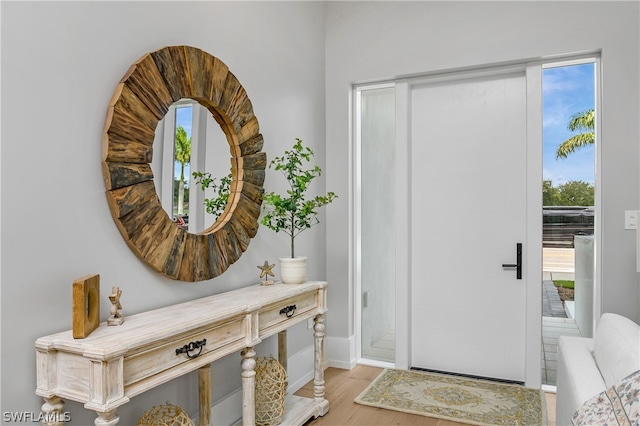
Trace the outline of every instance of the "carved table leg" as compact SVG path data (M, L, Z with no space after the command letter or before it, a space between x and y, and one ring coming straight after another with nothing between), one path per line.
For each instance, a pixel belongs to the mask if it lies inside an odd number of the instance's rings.
M241 353L243 359L241 364L242 368L243 409L243 426L255 426L255 370L256 362L255 358L256 354L252 347L246 347Z
M317 314L314 319L314 334L315 342L314 346L315 350L314 363L314 399L316 402L318 409L317 416L323 416L328 410L328 401L324 398L325 394L324 367L324 349L325 327L325 314Z
M325 391L324 386L324 372L323 368L324 364L324 348L325 326L325 318L323 313L315 316L314 323L315 351L314 362L314 397L316 400L323 399Z
M41 409L44 414L44 417L42 421L42 425L51 426L59 426L63 425L63 421L64 419L62 411L63 411L65 403L61 398L54 395L49 398L44 398L45 402L42 406Z
M203 366L198 370L199 384L199 426L207 426L210 424L211 410L211 365Z
M94 421L94 426L111 426L115 425L119 422L119 418L116 414L116 409L104 412L97 412L98 416Z

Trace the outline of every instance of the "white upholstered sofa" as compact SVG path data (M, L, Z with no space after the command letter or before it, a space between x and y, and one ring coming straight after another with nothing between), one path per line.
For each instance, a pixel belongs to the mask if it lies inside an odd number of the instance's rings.
M556 409L556 426L566 426L571 424L571 418L576 410L583 405L586 401L618 383L627 376L640 369L640 326L634 322L617 314L605 313L600 320L594 338L589 338L566 336L561 336L559 340L558 351Z

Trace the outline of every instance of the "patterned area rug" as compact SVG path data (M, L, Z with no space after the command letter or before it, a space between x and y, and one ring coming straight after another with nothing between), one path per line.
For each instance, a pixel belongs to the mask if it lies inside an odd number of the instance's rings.
M355 403L381 408L482 426L501 425L526 426L538 426L547 424L544 391L490 381L470 379L447 375L405 370L386 369L355 399Z

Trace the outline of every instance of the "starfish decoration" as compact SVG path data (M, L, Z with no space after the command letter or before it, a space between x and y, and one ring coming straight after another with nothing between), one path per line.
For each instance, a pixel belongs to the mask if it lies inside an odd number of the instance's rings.
M270 264L265 260L264 264L261 266L257 266L261 271L260 278L270 275L275 277L275 275L272 271L272 270L275 265L276 264Z

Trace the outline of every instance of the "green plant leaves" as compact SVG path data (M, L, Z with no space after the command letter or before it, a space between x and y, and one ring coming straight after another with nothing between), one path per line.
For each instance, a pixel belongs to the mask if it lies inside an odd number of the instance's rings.
M282 172L290 187L286 192L286 196L271 192L263 194L264 209L265 214L261 220L261 224L276 232L282 231L291 237L291 257L294 257L294 240L299 233L319 223L317 216L319 208L331 203L338 196L333 192L307 199L306 194L310 184L315 178L321 175L321 169L318 165L305 170L303 162L310 162L314 152L308 147L303 146L301 139L297 138L291 150L287 150L282 157L276 157L270 162L269 167Z
M195 179L195 183L199 185L203 191L208 188L213 188L217 195L216 197L210 199L206 198L204 201L205 208L207 213L214 215L215 220L224 212L229 198L230 186L232 179L232 174L230 173L226 176L221 178L219 186L215 182L216 178L212 178L210 173L194 172L192 174Z

